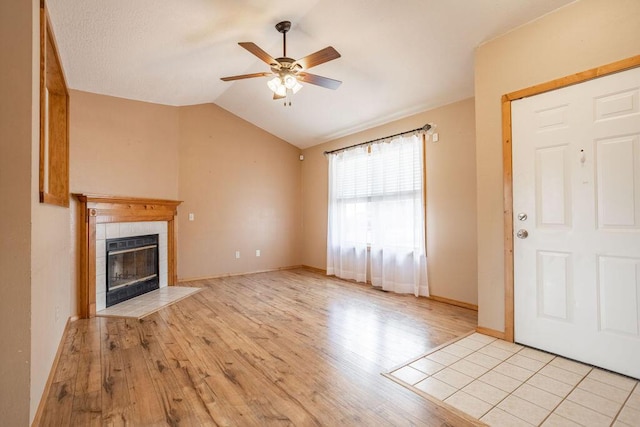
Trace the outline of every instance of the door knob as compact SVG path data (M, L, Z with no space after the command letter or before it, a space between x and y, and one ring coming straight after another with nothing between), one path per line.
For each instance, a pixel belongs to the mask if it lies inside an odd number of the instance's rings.
M521 239L526 239L528 236L528 231L524 229L521 229L517 231L516 236Z

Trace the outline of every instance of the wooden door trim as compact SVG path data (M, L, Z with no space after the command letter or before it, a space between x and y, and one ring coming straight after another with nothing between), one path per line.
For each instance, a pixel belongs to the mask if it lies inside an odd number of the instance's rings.
M503 190L504 234L504 291L505 323L504 340L514 342L514 275L513 242L513 225L512 136L511 103L512 101L554 90L630 69L640 67L640 55L632 57L533 86L506 94L502 96L502 136L503 158Z

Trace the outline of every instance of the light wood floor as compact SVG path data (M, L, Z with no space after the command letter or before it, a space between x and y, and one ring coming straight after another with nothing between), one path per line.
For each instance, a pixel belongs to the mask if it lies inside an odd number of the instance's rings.
M466 425L463 420L384 377L381 373L475 328L477 312L425 299L382 292L365 285L350 283L302 269L191 282L187 284L207 289L141 320L102 318L75 321L71 324L51 389L46 401L40 425L52 426L119 425L223 426L284 425L306 426L379 425Z

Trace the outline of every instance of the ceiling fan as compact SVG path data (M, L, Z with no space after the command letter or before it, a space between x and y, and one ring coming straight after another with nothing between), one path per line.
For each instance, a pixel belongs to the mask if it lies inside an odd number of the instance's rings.
M269 87L274 93L273 100L286 98L288 95L297 93L302 87L301 82L309 83L333 90L337 89L342 82L306 72L310 68L335 59L341 56L334 48L330 46L297 60L290 58L286 56L286 34L291 28L291 21L283 21L275 25L276 30L283 34L283 56L275 59L255 44L251 42L239 42L238 44L270 66L272 72L261 72L220 78L224 81L231 81L257 77L274 76L267 83Z

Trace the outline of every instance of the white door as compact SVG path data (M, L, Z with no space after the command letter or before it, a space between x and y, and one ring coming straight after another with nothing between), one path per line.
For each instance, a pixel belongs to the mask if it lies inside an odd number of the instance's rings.
M515 341L634 377L640 378L640 67L576 85L512 102L514 235L514 261Z

